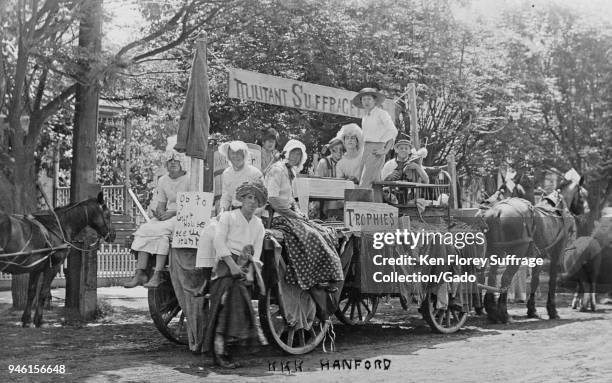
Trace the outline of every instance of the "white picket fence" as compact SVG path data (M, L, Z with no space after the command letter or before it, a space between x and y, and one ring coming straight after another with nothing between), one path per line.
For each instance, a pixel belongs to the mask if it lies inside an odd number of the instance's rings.
M98 270L97 274L98 278L119 277L131 277L135 271L136 261L128 249L119 244L101 244L100 248L97 253L98 259ZM11 280L11 275L9 274L0 273L0 281L5 280ZM60 279L66 279L62 268L56 277ZM68 263L64 262L64 267L66 267Z

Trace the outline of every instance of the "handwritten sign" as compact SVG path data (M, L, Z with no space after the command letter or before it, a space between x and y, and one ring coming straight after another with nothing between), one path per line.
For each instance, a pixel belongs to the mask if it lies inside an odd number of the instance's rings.
M213 204L214 194L203 192L181 192L177 194L177 213L176 217L177 221L173 235L172 244L172 248L197 248L200 234L205 225L210 221Z
M345 201L344 210L344 224L353 231L377 231L381 232L386 231L395 231L398 227L399 221L399 215L398 208L382 203L365 202L349 201Z
M239 69L229 68L229 82L228 91L229 97L310 111L334 114L360 118L365 110L357 108L350 102L358 92L324 86ZM382 106L394 119L395 116L395 105L392 100L386 99Z

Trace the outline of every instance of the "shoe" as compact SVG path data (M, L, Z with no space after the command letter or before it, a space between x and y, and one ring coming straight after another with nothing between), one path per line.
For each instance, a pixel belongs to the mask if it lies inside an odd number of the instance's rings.
M155 270L153 275L149 281L149 282L143 285L146 288L157 288L163 281L163 280L161 276L161 271Z
M237 368L237 367L236 363L232 362L229 357L228 355L216 355L215 353L214 359L214 363L219 366L225 368L229 369L233 369Z
M137 269L134 276L131 281L130 281L123 285L126 288L133 288L140 285L147 283L148 279L148 278L144 270L140 269Z

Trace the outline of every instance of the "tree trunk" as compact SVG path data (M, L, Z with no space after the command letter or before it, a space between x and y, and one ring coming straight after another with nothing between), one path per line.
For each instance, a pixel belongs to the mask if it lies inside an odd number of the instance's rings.
M28 119L20 120L19 126L12 126L15 138L13 143L14 147L13 154L15 161L13 169L13 184L12 203L12 213L21 214L27 214L36 210L36 180L35 157L34 158L35 147L26 138L26 131L30 128ZM12 275L11 287L13 306L14 309L22 309L26 306L29 274Z
M73 160L71 172L71 202L81 201L88 198L95 197L99 188L96 184L96 146L99 88L95 73L95 66L88 61L81 61L81 80L77 86L76 93L75 118L73 141ZM66 316L70 318L77 318L81 320L90 320L94 318L97 305L97 251L81 252L73 250L69 253L66 299ZM79 33L79 48L90 53L86 56L94 60L98 57L101 49L101 20L102 0L93 0L85 3L81 17ZM77 246L86 248L95 242L96 233L87 228L78 239Z

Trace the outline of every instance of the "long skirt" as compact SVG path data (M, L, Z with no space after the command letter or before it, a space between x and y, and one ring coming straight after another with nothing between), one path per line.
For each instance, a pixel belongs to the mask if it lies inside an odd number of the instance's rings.
M283 232L285 245L289 261L287 267L287 272L285 276L286 283L297 285L302 289L307 290L320 283L336 282L344 279L341 261L335 246L335 233L332 229L323 227L313 222L279 216L273 219L272 227Z
M139 227L134 234L134 240L130 248L135 251L141 251L153 254L167 255L169 252L169 245L174 229L176 222L176 217L164 221L160 221L155 218Z
M258 344L258 338L255 314L251 302L251 294L244 281L232 277L225 262L220 261L217 267L217 278L212 283L210 293L210 307L208 325L207 324L203 351L212 353L214 349L214 339L217 334L222 335L226 345L239 344L247 346Z
M187 324L187 332L189 345L189 349L194 352L201 352L206 323L205 309L206 301L204 297L193 296L210 277L210 271L203 269L195 269L195 249L172 249L170 267L171 280L175 294L178 300L179 304L186 316Z
M363 163L363 169L359 186L362 188L372 188L372 182L376 182L381 181L381 174L385 161L385 155L375 156L373 151L385 148L384 147L385 143L375 142L366 142L364 146Z

